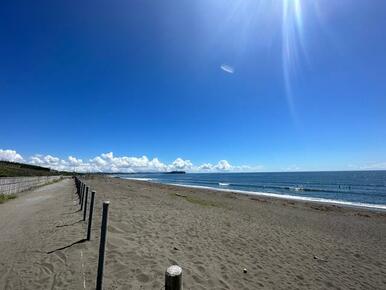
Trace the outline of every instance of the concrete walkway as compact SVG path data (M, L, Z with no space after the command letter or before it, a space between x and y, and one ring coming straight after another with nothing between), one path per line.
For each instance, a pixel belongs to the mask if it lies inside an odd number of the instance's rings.
M85 274L82 265L82 248L85 246L81 243L70 246L70 245L84 238L85 226L81 219L82 217L76 197L74 184L72 179L67 179L31 191L22 193L15 199L0 205L0 289L85 289L84 278Z

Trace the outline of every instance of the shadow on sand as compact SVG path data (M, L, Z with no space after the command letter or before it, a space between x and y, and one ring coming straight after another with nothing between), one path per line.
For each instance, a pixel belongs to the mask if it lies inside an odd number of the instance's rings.
M56 228L66 227L67 226L71 226L83 221L82 219L80 220L79 220L75 222L74 223L61 225L57 225Z
M64 213L61 215L68 215L77 213L83 210L80 209L78 210L77 210L73 212Z
M87 241L87 239L81 239L81 240L74 242L69 245L53 250L46 253L49 254L54 253L54 252L66 249L71 247L77 244L81 244Z

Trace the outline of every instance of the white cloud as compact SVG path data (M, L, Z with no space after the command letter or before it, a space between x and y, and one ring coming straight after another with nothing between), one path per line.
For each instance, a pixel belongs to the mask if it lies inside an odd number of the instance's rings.
M258 165L259 166L240 165L236 165L236 166L232 165L226 160L221 160L216 164L214 165L210 163L205 163L197 167L193 167L193 170L199 172L255 172L262 171L263 167L264 166Z
M232 167L227 160L220 160L216 166L214 167L220 171L229 171Z
M30 158L30 163L37 165L38 165L57 166L60 162L61 161L59 158L49 155L44 156L39 154L36 154Z
M72 166L78 166L82 164L83 163L82 159L77 159L76 157L70 156L68 158L69 165Z
M213 169L213 165L210 163L207 163L203 164L198 167L199 171L208 171Z
M228 73L232 74L234 73L234 69L233 67L226 64L222 64L220 67L222 70Z
M171 164L171 168L174 170L190 170L193 166L192 162L189 160L183 160L182 158L178 158Z
M99 156L96 157L90 161L96 162L95 163L96 165L101 167L106 166L108 162Z
M91 168L97 168L98 171L112 171L116 172L120 171L125 172L148 171L165 171L168 169L166 165L161 162L156 158L150 159L146 156L138 157L129 157L125 156L121 157L115 157L113 153L109 152L110 153L105 153L92 159L90 159L89 163L91 166Z
M4 150L0 149L0 160L6 161L17 162L21 162L24 160L22 156L15 151L13 150Z
M157 158L150 159L146 156L139 157L119 156L114 156L113 152L104 153L85 161L73 156L69 156L65 159L49 155L36 154L25 160L16 151L10 150L0 150L0 159L5 160L23 162L50 168L57 170L61 170L83 172L123 172L127 173L136 172L165 172L175 170L181 170L189 172L233 172L258 171L262 167L238 166L233 166L226 160L220 160L217 164L205 163L201 165L195 165L189 160L178 157L170 164L166 164L162 162Z
M301 169L300 167L295 164L292 164L285 168L283 168L283 171L300 171Z
M221 171L233 171L236 167L229 164L230 163L226 160L220 160L216 165L210 164L212 163L207 163L200 165L197 169L200 171L208 171L212 172Z

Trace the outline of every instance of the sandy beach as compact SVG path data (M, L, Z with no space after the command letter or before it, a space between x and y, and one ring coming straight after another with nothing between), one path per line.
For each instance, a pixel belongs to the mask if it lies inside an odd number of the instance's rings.
M111 200L104 283L106 289L163 289L164 269L173 264L179 264L183 269L184 289L386 289L386 213L336 206L247 196L236 193L178 187L131 180L94 176L83 180L96 192L96 207L92 241L81 242L85 235L86 224L82 222L72 180L66 180L22 194L16 199L0 205L0 289L94 289L95 285L101 211L102 200Z

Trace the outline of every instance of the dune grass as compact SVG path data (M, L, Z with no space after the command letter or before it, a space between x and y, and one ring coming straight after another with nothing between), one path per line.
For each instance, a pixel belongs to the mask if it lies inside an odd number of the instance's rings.
M9 200L15 199L16 197L16 195L10 195L0 194L0 204L1 204Z

